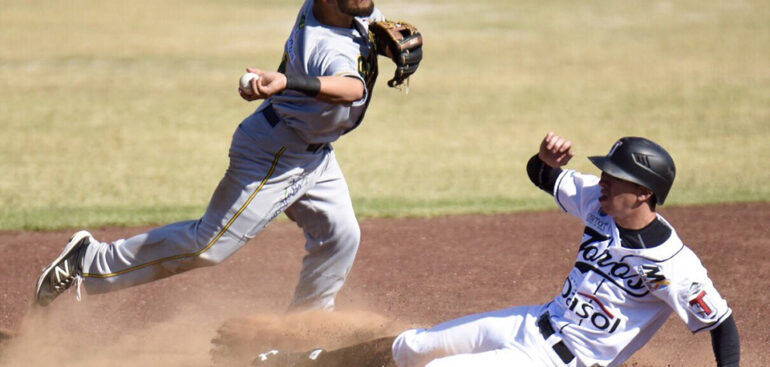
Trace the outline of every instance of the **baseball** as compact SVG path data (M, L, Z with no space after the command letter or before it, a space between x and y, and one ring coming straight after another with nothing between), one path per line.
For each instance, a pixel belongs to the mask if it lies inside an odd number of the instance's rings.
M242 91L247 94L254 94L254 92L251 85L251 80L254 79L259 79L259 75L249 72L243 75L240 79L239 86Z

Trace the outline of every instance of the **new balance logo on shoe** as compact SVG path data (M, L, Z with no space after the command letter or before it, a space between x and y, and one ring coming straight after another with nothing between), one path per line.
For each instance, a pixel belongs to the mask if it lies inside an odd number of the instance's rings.
M72 275L70 270L68 261L69 260L65 259L61 267L56 267L55 269L55 273L57 281L58 282L60 283L67 279L69 279Z

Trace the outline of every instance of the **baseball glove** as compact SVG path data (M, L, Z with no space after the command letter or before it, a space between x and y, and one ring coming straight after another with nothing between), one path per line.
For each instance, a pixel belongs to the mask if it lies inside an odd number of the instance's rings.
M422 37L417 28L408 23L385 20L373 22L369 25L370 37L377 53L391 59L396 65L394 77L388 81L388 86L393 87L401 85L416 71L422 58Z

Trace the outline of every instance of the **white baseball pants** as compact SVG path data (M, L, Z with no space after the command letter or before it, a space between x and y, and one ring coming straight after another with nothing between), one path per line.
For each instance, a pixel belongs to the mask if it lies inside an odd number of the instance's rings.
M435 326L429 329L411 329L400 334L393 343L393 353L394 359L399 367L465 367L470 366L503 367L519 366L523 367L564 366L575 366L576 360L569 364L564 364L551 348L550 344L540 333L537 323L537 319L545 309L543 305L522 306L462 317Z

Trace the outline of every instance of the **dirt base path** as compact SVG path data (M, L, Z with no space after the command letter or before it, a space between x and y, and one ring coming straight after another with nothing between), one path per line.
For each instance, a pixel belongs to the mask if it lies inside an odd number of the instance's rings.
M0 232L0 366L210 366L211 340L225 320L280 314L290 300L303 256L303 236L292 222L274 223L225 263L111 294L84 296L84 300L76 303L74 293L62 296L52 306L42 310L31 307L32 293L40 269L58 253L71 233ZM453 216L432 219L378 219L361 221L363 241L352 275L338 298L338 309L357 321L345 321L359 329L345 329L331 322L329 328L357 332L363 324L374 332L359 334L366 338L378 332L388 333L394 325L427 325L469 314L524 304L547 303L559 291L575 257L583 226L574 218L559 212L519 213L493 216ZM663 208L662 213L677 229L683 239L702 259L717 287L733 308L741 336L743 366L764 366L770 364L770 304L765 297L770 292L770 204ZM708 333L691 335L682 322L673 316L646 347L629 360L628 366L714 366ZM146 231L147 228L97 229L92 231L97 239L109 241ZM254 329L247 323L239 324L248 330Z

